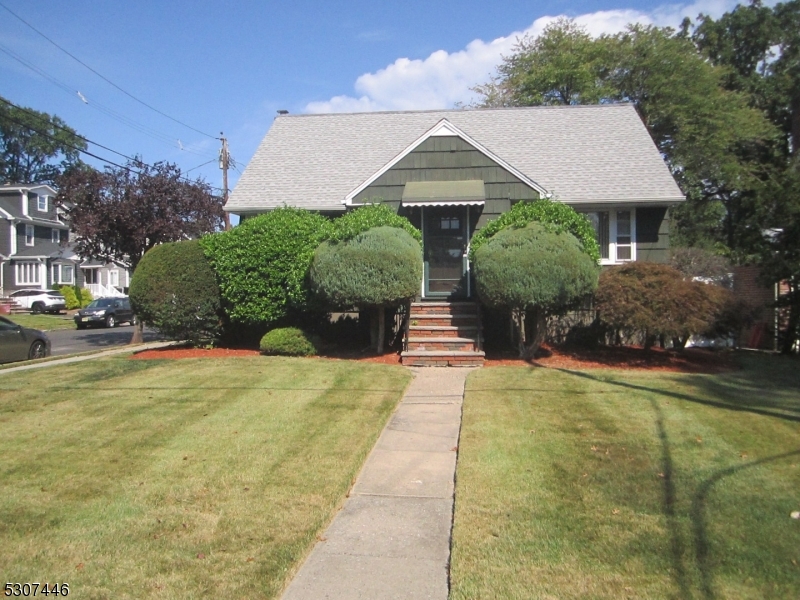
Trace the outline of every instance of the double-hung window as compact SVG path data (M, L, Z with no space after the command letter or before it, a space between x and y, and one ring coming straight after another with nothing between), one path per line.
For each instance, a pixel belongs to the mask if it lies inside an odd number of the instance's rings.
M40 212L47 212L48 208L48 195L37 195L37 210Z
M55 228L51 230L51 241L54 243L59 244L61 240L60 235L60 230Z
M624 210L615 210L597 211L584 213L593 225L600 248L601 264L613 264L630 261L636 259L635 231L635 209L628 209Z
M34 246L35 231L34 226L30 224L25 224L25 242L26 246Z
M72 265L60 264L54 264L52 267L52 282L55 284L74 284L74 268Z

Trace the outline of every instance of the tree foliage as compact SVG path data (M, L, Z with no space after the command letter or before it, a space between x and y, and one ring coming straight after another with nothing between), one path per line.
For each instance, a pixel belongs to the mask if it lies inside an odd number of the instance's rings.
M244 221L230 231L218 233L204 237L201 244L218 277L225 311L232 322L244 325L265 325L285 319L294 311L303 311L309 305L310 297L305 280L315 250L319 244L331 235L331 222L323 216L300 209L284 207Z
M474 271L478 296L487 306L511 311L518 329L520 357L531 357L544 338L545 317L550 313L560 310L584 296L593 292L597 285L599 270L596 260L587 254L578 239L567 231L556 232L537 222L532 222L521 228L508 228L500 231L474 252Z
M61 172L70 166L79 163L79 152L87 148L87 142L58 117L26 108L17 107L0 96L0 183L10 183L23 184L44 183L53 184Z
M643 262L634 262L604 270L600 277L598 289L595 295L596 305L601 321L618 332L628 335L640 334L644 339L646 349L651 346L656 337L661 336L675 340L678 346L682 347L691 335L704 333L712 329L730 295L722 288L687 279L676 269L667 265Z
M221 299L216 277L197 240L162 244L151 249L143 257L133 275L129 293L133 309L139 319L169 338L197 343L213 343L221 334Z
M337 218L333 222L333 226L330 236L331 241L347 241L372 228L385 226L398 228L403 230L419 243L422 243L421 232L412 225L406 218L395 213L390 207L380 204L373 204L360 207Z
M510 211L489 222L474 235L470 243L470 259L474 260L477 250L499 232L508 228L522 228L533 222L540 223L545 230L555 233L567 232L573 235L579 242L582 251L596 262L600 260L600 252L594 229L586 217L577 213L574 209L562 203L546 199L532 202L519 202L512 207Z
M335 308L376 308L378 329L375 345L378 352L383 349L384 308L402 303L418 294L422 273L422 251L419 243L411 234L397 227L382 226L369 229L346 241L329 241L320 245L315 252L310 270L310 281L313 289L323 297Z
M102 172L84 165L68 170L59 180L58 204L64 209L75 236L75 249L80 256L127 262L133 271L146 252L157 245L189 238L197 238L219 228L223 221L221 199L213 195L208 184L199 180L190 182L182 178L179 167L168 163L157 163L153 166L137 161L129 161L126 168L108 167Z

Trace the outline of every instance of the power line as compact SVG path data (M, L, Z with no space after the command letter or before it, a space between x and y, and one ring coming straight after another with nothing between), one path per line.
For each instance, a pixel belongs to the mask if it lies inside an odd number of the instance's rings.
M119 164L90 152L71 143L58 139L46 132L38 129L17 119L10 115L5 115L4 118L30 130L51 140L62 144L76 151L92 157L104 163L136 173L141 175L141 171L137 171L127 166ZM128 157L128 156L86 138L67 128L51 123L50 124L62 130L68 131L88 143L98 146L134 162L150 168L154 168L154 166L139 159ZM1 97L0 98L3 102L13 107L27 112L37 117L41 116L29 109L17 105ZM183 180L189 183L197 183L186 177L178 176L178 179ZM216 190L223 191L222 188L209 185L210 188Z
M179 120L174 118L160 110L141 100L125 90L81 60L51 39L6 6L0 1L0 7L2 7L16 18L64 53L115 88L137 102L159 114L189 129L212 139L217 139L217 137L209 134L193 127Z
M0 50L27 68L33 71L74 98L76 94L84 104L126 125L139 132L178 148L183 151L203 157L208 157L208 155L195 151L180 144L175 144L174 140L168 136L135 121L99 103L89 102L81 92L73 90L69 85L52 76L39 67L18 55L4 45L0 44Z

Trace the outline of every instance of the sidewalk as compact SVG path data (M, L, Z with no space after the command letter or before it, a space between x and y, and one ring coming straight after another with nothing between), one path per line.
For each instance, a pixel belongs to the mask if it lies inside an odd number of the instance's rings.
M455 470L465 380L472 368L414 368L415 377L368 458L348 499L300 569L283 596L283 600L428 598L446 600L449 592L448 578Z

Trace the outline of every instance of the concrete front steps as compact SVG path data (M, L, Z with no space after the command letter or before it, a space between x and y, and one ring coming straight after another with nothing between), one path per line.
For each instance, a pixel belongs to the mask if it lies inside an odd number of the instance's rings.
M401 353L401 364L408 366L464 366L471 367L482 366L484 359L484 352L480 350L481 346L480 340L481 330L477 304L473 302L418 302L411 305L410 320L405 350Z
M22 307L15 301L10 298L0 298L0 314L26 314L31 311Z

